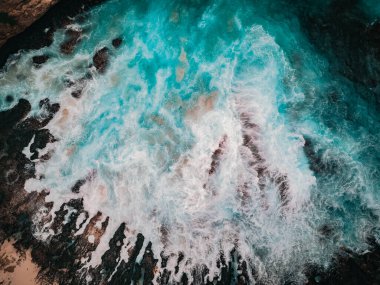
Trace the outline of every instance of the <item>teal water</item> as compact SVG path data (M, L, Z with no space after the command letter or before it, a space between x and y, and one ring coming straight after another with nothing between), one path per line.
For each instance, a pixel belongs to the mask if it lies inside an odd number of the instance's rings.
M153 252L171 254L168 266L174 268L180 250L187 260L180 272L190 272L194 266L205 264L210 270L210 278L219 273L216 263L221 251L228 252L235 246L258 274L255 278L276 284L288 278L300 284L305 280L301 269L310 263L328 267L332 255L342 246L361 251L367 250L366 239L371 236L379 240L380 188L379 115L374 106L363 99L354 83L331 71L331 61L310 44L292 7L285 2L214 1L110 1L89 12L84 19L76 20L71 28L82 30L84 36L71 55L60 55L59 46L64 37L64 31L56 31L53 45L37 51L28 51L9 61L0 78L1 109L12 107L20 97L31 101L34 114L39 115L38 101L46 97L61 104L60 111L47 127L58 140L41 152L52 152L52 158L46 162L36 160L37 178L28 180L25 187L29 191L50 190L47 199L54 202L52 213L64 202L72 198L83 197L86 210L93 216L98 210L110 218L110 224L91 260L82 262L84 267L96 265L108 245L108 241L121 222L126 222L129 231L126 239L131 242L140 231L153 245ZM98 74L93 67L89 69L94 51L105 46L110 47L110 62L105 74ZM66 81L78 82L89 71L95 79L86 82L81 99L71 97L73 87L68 87ZM31 63L31 57L42 53L50 55L49 62L37 69ZM93 178L76 194L69 191L75 182L92 173ZM47 241L55 233L47 226L36 228L35 236ZM222 150L216 170L211 173L213 154L220 146ZM111 47L111 40L117 37L124 39L120 49ZM377 17L377 8L368 11L369 17ZM12 104L5 101L6 94L16 98ZM365 2L363 11L378 4ZM123 257L127 259L128 253L126 248Z

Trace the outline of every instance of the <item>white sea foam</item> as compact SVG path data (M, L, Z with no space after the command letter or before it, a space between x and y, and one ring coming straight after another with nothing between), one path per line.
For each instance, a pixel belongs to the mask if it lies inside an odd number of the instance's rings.
M303 147L302 135L289 131L277 110L276 101L280 91L277 87L281 75L278 71L288 68L280 49L261 27L256 27L247 32L247 37L240 47L241 51L230 64L222 55L214 63L200 66L200 72L210 72L216 92L197 96L195 100L181 103L187 109L183 128L176 127L176 120L168 107L162 107L162 101L168 91L167 83L171 74L169 70L162 70L156 73L157 84L149 100L146 83L140 79L139 71L133 68L125 70L127 82L136 82L142 86L136 96L123 92L109 93L115 83L115 77L120 78L120 71L111 66L106 75L88 83L79 101L62 93L60 110L48 127L59 140L55 145L55 152L51 160L37 164L36 171L46 178L41 180L31 179L26 182L26 189L30 191L49 189L50 193L46 200L55 202L53 212L63 203L79 196L84 198L84 207L91 217L99 211L110 218L109 224L89 265L96 266L108 246L108 242L120 224L124 221L134 234L141 232L148 241L152 241L155 254L162 251L175 256L169 258L169 269L174 269L177 252L183 252L186 260L176 278L180 278L181 272L189 273L194 266L204 264L210 269L209 277L216 276L219 270L216 265L221 250L228 254L236 244L248 260L253 259L256 266L271 270L278 264L293 266L302 262L301 251L314 240L313 229L307 225L305 208L307 204L314 179L308 168L299 163ZM249 167L250 156L243 147L243 128L239 116L244 112L259 128L258 137L255 142L265 160L270 172L278 172L287 175L289 186L289 203L284 214L279 196L278 186L268 183L263 193L258 184L257 172ZM224 136L227 140L218 167L214 175L209 174L213 154ZM159 110L146 119L154 121L151 128L143 128L138 124L141 114L146 111L146 99L151 103L150 108ZM71 193L70 189L77 179L81 179L95 170L95 176L80 189L80 195ZM131 53L127 52L114 62L127 61ZM243 197L238 188L247 184L247 197ZM245 71L238 73L234 72L237 64L244 64ZM263 66L254 66L258 56L263 62ZM178 143L185 143L185 149L178 151ZM135 39L136 46L145 44L139 40ZM165 227L167 236L163 237L162 227ZM127 101L130 105L120 104L120 100ZM91 130L85 124L95 124ZM143 55L149 58L149 53Z
M101 212L103 221L109 216L108 226L90 260L82 260L85 268L99 264L111 238L121 223L126 223L125 238L120 256L127 261L138 232L145 236L144 247L151 240L156 259L162 251L169 257L167 268L173 272L180 252L185 255L177 274L170 277L179 282L183 271L190 277L194 266L207 265L211 279L221 271L216 264L222 251L227 259L233 247L254 267L260 278L277 283L289 272L300 275L297 280L302 280L300 269L307 262L326 262L335 248L329 243L322 246L317 231L324 217L320 216L312 199L313 191L318 191L315 178L308 165L303 149L305 142L303 135L311 135L322 130L321 123L306 119L299 123L294 122L281 112L280 105L287 103L296 104L310 99L295 86L299 83L282 50L260 24L246 29L235 14L226 29L236 28L240 36L228 43L217 37L213 46L202 42L194 46L189 45L185 37L173 40L161 29L165 22L165 16L148 25L152 30L147 34L136 13L128 12L121 22L133 31L131 40L118 51L112 50L110 64L104 76L97 74L94 68L89 69L94 78L84 82L81 99L71 97L72 87L65 86L65 79L76 83L88 70L93 50L107 44L108 38L102 38L99 29L84 35L92 44L86 44L72 56L57 56L57 43L47 50L56 56L39 69L30 68L30 58L35 52L22 56L17 65L11 65L0 81L10 93L17 77L26 76L33 93L31 100L34 113L38 113L38 101L46 97L60 104L60 110L47 127L58 141L47 146L41 153L54 152L50 160L36 162L36 179L29 179L24 186L29 191L49 190L46 200L54 202L51 216L69 199L83 198L83 205L90 218ZM49 226L46 208L35 215L35 236L47 242L53 233ZM214 17L216 6L206 10L195 27L200 37L213 36L207 30ZM82 215L77 222L77 235L82 234L89 221ZM90 177L77 194L70 191L75 181ZM215 49L212 58L206 56L206 47ZM244 135L250 136L251 150L245 143ZM333 137L329 130L323 129L325 137ZM323 158L327 160L334 156L326 151ZM120 32L114 27L110 27L112 36ZM87 240L94 243L97 237L90 235ZM374 209L376 199L368 195ZM293 87L285 91L285 81ZM19 91L28 89L21 83ZM101 229L101 220L96 224ZM250 123L245 125L243 117Z

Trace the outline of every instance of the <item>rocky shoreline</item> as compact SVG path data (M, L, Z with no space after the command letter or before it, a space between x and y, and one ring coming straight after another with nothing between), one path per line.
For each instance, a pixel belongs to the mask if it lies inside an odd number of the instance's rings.
M99 213L91 218L86 213L81 199L74 199L61 206L52 223L52 227L58 232L48 244L40 241L32 235L34 225L33 216L44 206L48 211L53 206L45 202L46 192L36 193L29 193L24 190L25 181L34 176L34 163L22 152L34 136L34 143L29 147L35 158L49 159L49 155L39 156L38 149L44 148L47 143L54 141L54 138L45 127L58 111L60 107L58 103L52 102L47 98L40 101L41 116L28 117L31 107L29 101L21 99L12 109L0 113L0 244L10 240L14 241L13 247L21 254L30 251L33 262L38 265L37 283L46 284L128 284L142 280L144 284L150 284L157 275L160 284L168 284L169 275L179 273L165 270L167 258L162 255L161 272L157 272L157 253L152 252L150 243L143 249L144 236L137 234L135 245L129 245L129 260L119 262L121 249L124 241L126 225L122 223L109 243L109 250L101 257L101 264L86 271L80 268L80 259L89 257L98 244L108 225L108 218ZM374 239L368 239L371 251L361 254L343 248L336 255L329 270L325 270L311 265L305 269L308 280L307 284L380 284L380 246ZM27 29L5 43L0 49L0 66L4 66L8 57L21 49L37 49L51 44L53 31L70 23L70 18L103 1L99 0L66 1L62 0ZM194 269L193 276L200 284L250 284L247 262L240 257L238 251L234 250L230 253L232 262L226 263L224 256L220 257L219 264L221 271L221 280L206 280L207 270L205 266ZM93 65L101 75L106 70L110 49L119 47L122 43L122 39L114 39L109 45L93 52ZM70 53L80 38L80 33L66 29L67 38L61 45L61 53ZM75 87L72 96L76 98L80 97L83 86L87 80L91 80L91 76L84 76L83 81L68 83ZM81 214L89 221L81 235L74 235L78 219ZM38 67L49 59L42 55L33 59L33 63ZM81 185L86 181L78 181L71 191L80 191ZM188 284L189 277L184 274L178 284ZM185 257L178 254L177 269ZM69 223L62 223L66 215L70 215ZM141 261L136 261L139 253L143 252ZM0 264L0 270L5 270L8 266ZM367 83L364 79L358 79L362 85ZM68 207L75 210L69 213ZM94 236L93 240L89 240L89 236ZM314 163L318 163L318 159L314 159ZM256 272L250 272L253 277ZM357 60L361 60L359 54ZM99 222L101 226L95 226Z
M58 0L49 0L45 1L37 0L29 0L25 1L19 0L5 0L0 2L0 48L9 38L13 37L24 30L46 13L46 11L58 2Z
M31 118L24 120L30 109L29 103L25 100L21 100L13 109L0 113L1 129L0 141L2 157L0 161L1 168L0 233L1 244L11 239L15 241L13 245L18 251L20 255L30 251L33 262L37 264L39 269L37 276L38 281L42 284L51 284L55 282L62 284L128 284L142 279L144 284L150 284L157 273L161 276L158 279L161 284L168 284L169 275L178 273L165 270L166 257L162 256L161 272L157 272L155 253L152 252L150 243L143 248L144 238L141 234L137 235L136 243L129 247L130 257L128 261L123 261L117 266L124 240L125 224L121 224L109 243L110 249L101 257L102 263L94 268L90 268L88 272L83 272L78 261L82 258L88 258L95 249L107 227L108 221L100 213L90 218L83 208L82 199L74 199L61 206L52 224L52 228L59 233L52 238L49 243L41 242L32 235L34 225L32 218L39 209L44 207L48 210L53 206L43 200L48 193L27 193L23 188L25 180L33 176L34 172L34 163L24 156L22 151L28 144L32 136L36 136L34 142L41 149L50 141L54 139L44 127L54 115L59 108L59 104L52 104L47 100L41 102L41 107L50 111L45 119L37 118ZM370 239L372 250L363 254L359 254L343 248L334 258L332 267L327 271L310 265L306 272L309 279L307 284L378 284L380 280L380 246L374 241ZM194 279L203 284L250 284L249 275L247 271L247 261L241 259L237 250L230 253L232 262L226 264L225 259L222 255L219 261L221 272L221 280L206 280L207 268L203 267L194 270ZM89 222L81 235L75 236L77 220L81 214L85 215ZM68 213L68 208L76 210L71 212L69 223L62 223ZM188 277L184 273L179 284L188 284ZM143 257L141 262L137 262L137 256L143 251ZM181 255L177 262L177 269L185 257ZM6 266L0 266L0 270L6 270ZM101 228L96 226L97 222L101 222ZM94 240L90 241L88 236L94 236ZM250 272L254 277L256 272ZM85 277L91 276L91 280Z
M9 56L16 53L20 50L33 49L37 49L51 45L53 39L52 37L55 30L63 27L71 23L71 19L92 7L106 1L107 0L77 0L79 1L61 0L59 1L56 0L48 2L51 3L43 12L39 13L35 12L36 16L30 21L28 25L24 25L17 28L17 32L7 36L6 31L1 30L1 25L0 28L0 35L5 35L0 38L0 68L4 66ZM33 2L47 2L38 0ZM2 8L1 3L0 8L0 16ZM11 3L7 9L11 9ZM15 2L11 0L7 2Z

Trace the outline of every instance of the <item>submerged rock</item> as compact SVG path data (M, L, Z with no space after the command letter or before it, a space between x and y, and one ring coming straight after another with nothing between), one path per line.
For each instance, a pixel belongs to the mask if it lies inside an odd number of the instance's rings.
M14 97L12 95L8 95L5 97L5 101L8 103L10 103L14 101Z
M71 189L72 192L75 193L79 193L81 187L86 183L86 179L81 179L77 181Z
M120 47L122 43L122 39L119 37L120 38L116 38L112 40L112 43L113 47L118 48Z
M365 285L380 284L380 245L375 242L371 246L370 250L362 254L355 253L348 249L344 248L335 256L332 266L327 270L316 267L311 267L308 272L308 284L315 285L332 285L339 284L354 285L361 284Z
M82 93L82 91L83 90L80 89L72 91L71 95L73 96L71 97L77 98L77 99L81 97Z
M65 54L71 54L73 51L77 43L79 43L82 33L81 31L77 30L70 29L66 31L66 39L60 46L60 51Z
M22 49L38 49L42 47L51 45L53 41L53 34L55 30L64 27L72 18L94 6L106 1L104 0L75 0L77 1L65 0L5 0L0 2L0 68L3 66L10 55L17 52Z
M380 92L376 87L380 85L380 38L379 33L380 27L379 20L371 22L366 14L361 10L359 2L366 2L364 1L347 1L335 0L321 9L315 9L315 5L319 5L317 1L306 1L306 4L298 7L298 17L305 34L313 45L330 59L334 71L343 75L363 90L357 93L364 99L370 103L380 108Z

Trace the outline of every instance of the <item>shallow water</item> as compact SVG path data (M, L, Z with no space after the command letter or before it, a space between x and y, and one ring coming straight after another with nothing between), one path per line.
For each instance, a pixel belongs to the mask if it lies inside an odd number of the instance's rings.
M89 12L84 19L77 19L71 28L82 30L82 39L71 55L61 55L59 46L64 37L64 31L56 31L53 45L40 50L23 52L9 61L0 78L1 109L8 109L23 97L31 102L33 114L40 115L39 100L46 98L61 105L60 110L47 127L58 141L48 145L40 154L51 152L53 157L47 161L36 159L36 178L26 181L27 192L49 190L48 201L55 202L51 215L64 203L73 198L83 197L86 209L92 217L99 211L111 218L106 232L91 259L83 262L83 267L96 266L108 246L109 240L122 222L127 224L126 240L134 242L137 233L142 233L158 258L160 251L169 256L168 268L174 270L179 253L183 253L186 261L172 278L179 281L182 272L190 273L195 266L208 266L210 279L220 273L217 263L221 252L228 254L234 247L257 273L254 278L277 284L290 279L301 284L305 278L301 269L312 263L324 267L329 265L332 255L342 246L363 252L367 249L366 240L370 235L379 240L380 188L379 116L375 107L361 98L354 83L331 71L332 61L316 50L308 40L295 14L297 9L285 2L214 1L110 1ZM91 64L94 51L109 46L110 62L105 74L99 74ZM39 226L36 215L35 236L47 242L54 233L49 224ZM78 100L70 95L77 85L69 86L68 82L78 83L89 73L94 79L84 81L82 95ZM50 55L49 61L38 69L31 64L31 58L42 53ZM88 179L77 194L70 191L77 180ZM112 48L111 40L117 37L124 39L120 49ZM5 102L5 95L11 95L16 99L11 103ZM377 5L365 2L362 11ZM129 252L125 249L121 257L127 260ZM374 8L369 15L378 17Z

